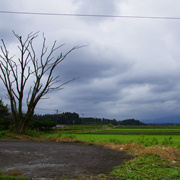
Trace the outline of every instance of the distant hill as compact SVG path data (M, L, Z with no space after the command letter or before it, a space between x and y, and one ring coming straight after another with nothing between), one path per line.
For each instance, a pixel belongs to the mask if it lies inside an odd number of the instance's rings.
M180 124L180 115L171 115L173 116L159 117L161 118L147 119L142 119L139 121L143 122L147 124L151 123L154 124L174 124L172 125L176 124L174 125Z

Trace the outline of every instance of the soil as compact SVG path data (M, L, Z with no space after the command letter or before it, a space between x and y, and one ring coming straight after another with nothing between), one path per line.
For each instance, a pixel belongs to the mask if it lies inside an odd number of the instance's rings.
M125 152L112 150L99 146L93 145L89 145L73 143L53 143L43 142L21 141L6 141L0 140L0 170L7 172L16 172L18 171L23 172L22 176L36 178L40 178L47 177L52 178L65 176L69 177L73 177L76 175L88 175L107 174L113 170L113 167L117 166L128 160L134 158Z

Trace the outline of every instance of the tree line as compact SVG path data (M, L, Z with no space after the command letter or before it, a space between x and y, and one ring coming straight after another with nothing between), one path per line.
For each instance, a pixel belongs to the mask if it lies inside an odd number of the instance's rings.
M102 124L106 125L107 124L111 124L117 120L106 119L104 118L87 117L80 117L78 113L72 112L74 113L68 112L64 112L60 114L53 114L37 115L35 114L32 119L34 122L34 120L39 121L50 120L56 122L56 124Z
M111 124L116 126L119 125L146 125L138 120L132 119L128 119L120 121L119 121L115 119L95 118L97 117L80 117L78 113L72 112L74 113L68 112L63 112L65 113L57 114L53 114L39 115L35 115L33 116L33 120L40 121L50 120L54 122L56 122L56 124L99 124L106 125Z
M138 120L132 119L127 119L122 121L118 121L115 119L110 119L91 117L80 117L78 113L72 112L74 113L68 112L64 112L60 114L54 114L36 115L38 114L33 115L28 125L28 128L42 130L48 130L56 126L57 125L73 125L84 124L88 125L92 124L101 125L108 125L110 124L115 126L120 125L146 125ZM2 130L13 129L13 121L10 113L9 112L8 106L3 104L2 100L0 98L0 131Z

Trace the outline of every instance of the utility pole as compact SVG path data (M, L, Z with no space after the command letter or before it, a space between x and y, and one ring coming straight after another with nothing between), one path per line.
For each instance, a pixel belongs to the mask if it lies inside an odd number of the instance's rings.
M174 122L174 126L176 126L175 123L175 119Z
M57 120L58 116L57 118L58 114L58 109L54 110L56 111L56 116L57 114L56 119L56 127L57 125Z
M82 113L82 133L83 131L83 123L84 113Z
M96 125L96 116L95 119L95 130L97 128Z

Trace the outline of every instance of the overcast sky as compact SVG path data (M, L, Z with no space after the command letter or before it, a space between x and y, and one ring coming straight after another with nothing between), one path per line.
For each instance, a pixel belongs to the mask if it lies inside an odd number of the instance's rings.
M48 99L40 101L35 112L39 114L56 113L56 108L60 112L76 112L87 117L94 117L115 119L120 120L129 118L142 119L148 119L172 115L180 115L180 19L175 20L148 18L122 18L63 16L52 16L9 14L0 13L0 38L4 39L12 55L15 51L17 41L13 35L12 30L26 38L27 33L40 31L36 46L36 50L40 49L42 41L42 33L44 32L50 48L55 39L59 45L64 43L63 52L77 45L88 45L71 53L64 62L59 65L55 72L63 82L75 77L80 77L80 78L64 86L64 89L47 95ZM0 11L16 11L46 13L71 14L80 14L126 16L161 17L180 17L180 0L85 0L1 0ZM8 102L4 95L5 89L0 82L0 97L6 102Z

